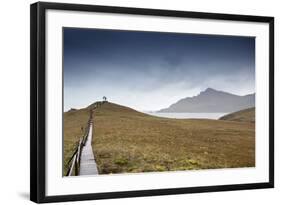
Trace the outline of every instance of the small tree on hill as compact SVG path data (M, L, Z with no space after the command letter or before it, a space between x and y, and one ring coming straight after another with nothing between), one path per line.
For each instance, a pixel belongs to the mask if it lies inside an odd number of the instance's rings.
M103 96L103 102L106 102L107 100L106 96Z

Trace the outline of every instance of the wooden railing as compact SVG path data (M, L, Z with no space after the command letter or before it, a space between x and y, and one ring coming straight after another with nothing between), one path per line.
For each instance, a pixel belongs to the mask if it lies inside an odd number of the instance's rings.
M92 119L92 114L91 112L90 118L88 122L88 125L85 132L84 136L80 138L78 142L75 150L72 156L68 162L67 164L69 167L68 171L67 172L66 176L77 176L79 175L79 171L80 163L81 153L84 145L85 145L88 136L90 123Z
M101 106L103 104L107 102L108 101L103 101L101 102L96 102L92 110L91 109L90 117L88 121L88 124L86 128L84 136L80 138L78 142L75 150L72 156L68 162L67 164L69 167L66 176L78 176L79 174L80 162L81 154L83 147L85 144L87 140L89 132L89 129L92 121L93 115L94 110Z
M69 162L69 163L72 162L70 167L67 173L67 176L71 176L73 175L73 171L75 170L74 174L76 177L79 173L79 169L80 161L81 152L83 144L83 138L80 138L77 148Z

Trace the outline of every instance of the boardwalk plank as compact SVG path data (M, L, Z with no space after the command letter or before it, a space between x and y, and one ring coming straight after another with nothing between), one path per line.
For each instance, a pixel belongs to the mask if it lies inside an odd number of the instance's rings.
M95 158L93 152L92 146L93 128L93 123L91 122L89 127L89 131L85 145L82 149L80 164L80 170L79 175L97 175L98 173L97 164L96 166Z

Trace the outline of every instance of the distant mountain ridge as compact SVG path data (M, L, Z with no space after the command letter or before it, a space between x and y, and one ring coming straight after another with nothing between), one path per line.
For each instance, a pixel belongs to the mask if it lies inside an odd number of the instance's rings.
M179 112L177 113L184 112L208 113L223 112L233 112L248 108L255 107L255 93L247 95L241 96L222 91L219 91L208 87L205 91L200 92L198 96L184 98L164 109L159 110L158 112Z

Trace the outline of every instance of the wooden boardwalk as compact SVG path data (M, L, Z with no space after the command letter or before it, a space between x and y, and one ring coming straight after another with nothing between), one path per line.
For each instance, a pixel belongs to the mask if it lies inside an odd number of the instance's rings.
M92 146L93 128L93 122L92 119L89 125L89 130L87 138L85 144L82 149L80 161L80 164L79 175L97 175L98 173L97 164L96 166L95 158L93 152Z

